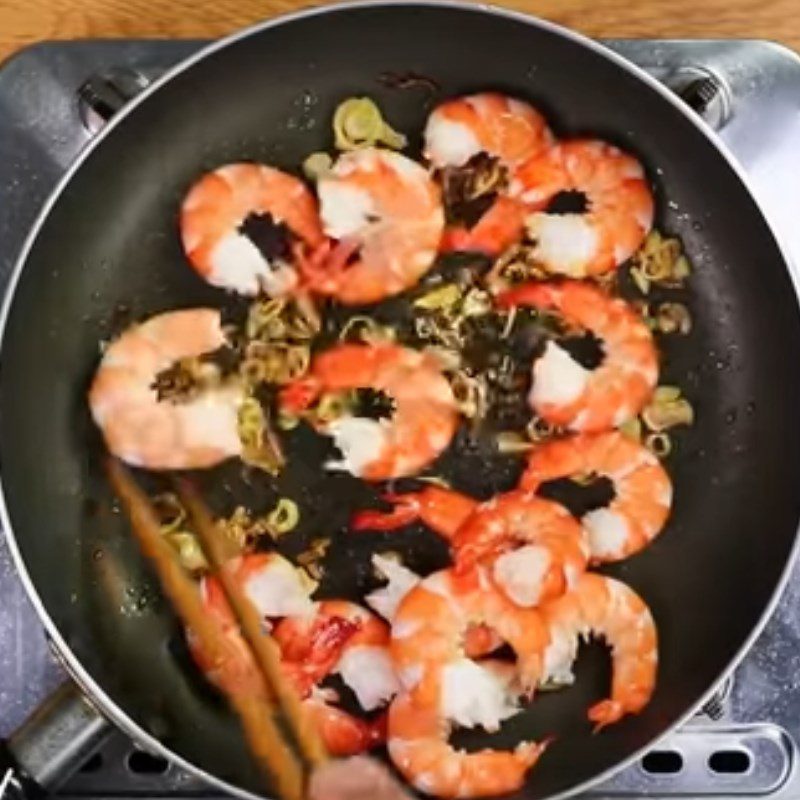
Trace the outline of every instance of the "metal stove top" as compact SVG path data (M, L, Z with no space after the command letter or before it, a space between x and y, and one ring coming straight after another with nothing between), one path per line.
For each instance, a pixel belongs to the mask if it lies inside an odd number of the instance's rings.
M800 771L796 766L800 734L800 568L798 564L768 626L741 665L694 719L659 745L656 750L591 793L593 798L636 797L728 798L758 796L778 800L800 797ZM800 57L776 45L758 41L666 41L616 40L606 43L672 87L684 90L693 104L703 106L707 122L715 127L750 175L753 189L782 237L800 275L800 205ZM160 72L197 49L201 41L93 41L41 44L24 51L0 67L0 286L5 286L27 231L50 190L91 134L78 100L78 89L89 76L110 74L120 67L137 69L143 75ZM65 676L50 653L36 615L28 602L0 535L0 736L9 734ZM58 790L60 796L78 798L214 796L220 793L158 759L139 752L120 732Z

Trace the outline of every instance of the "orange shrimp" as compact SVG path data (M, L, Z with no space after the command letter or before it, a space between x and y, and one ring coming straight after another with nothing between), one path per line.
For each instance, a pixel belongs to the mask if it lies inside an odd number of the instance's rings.
M527 235L534 243L534 254L543 267L552 272L578 278L602 274L616 268L637 250L652 227L654 214L654 201L641 164L635 158L604 142L593 140L576 140L560 143L532 157L516 170L510 191L511 195L525 202L532 210L526 221ZM557 213L547 210L552 200L572 194L586 209L577 213Z
M614 428L637 415L649 400L658 379L658 354L651 332L633 308L622 299L610 297L594 285L568 280L554 283L530 282L498 295L497 302L500 307L531 306L541 310L558 312L568 323L590 331L601 341L604 353L603 361L593 370L586 370L555 342L549 341L542 356L534 361L530 404L535 412L550 423L578 431L595 432Z
M394 404L391 418L378 420L355 416L345 416L320 426L320 430L332 436L343 455L343 461L329 464L328 468L343 469L363 478L374 481L413 475L427 466L446 449L455 433L459 416L453 392L436 359L430 354L391 344L373 345L341 344L316 356L307 375L286 386L280 397L281 407L290 413L299 413L308 407L322 394L343 392L355 389L371 389L386 394Z
M255 295L262 291L273 296L280 296L293 292L298 285L297 256L321 246L324 240L316 199L301 180L268 166L252 163L236 163L221 167L205 175L190 188L181 208L180 226L184 249L195 270L210 284L246 295ZM259 227L265 228L263 237L257 234Z
M404 597L421 582L422 578L400 563L376 553L372 558L373 567L389 582L384 586L373 591L365 597L366 603L388 621L392 622ZM464 648L468 657L477 658L491 653L501 647L503 643L499 636L487 625L477 624L469 627L465 634Z
M308 687L307 692L329 674L338 673L354 693L364 711L372 711L385 704L396 692L398 687L388 650L389 638L389 627L369 610L351 602L340 600L326 600L319 603L313 616L297 616L284 618L275 628L274 637L280 646L285 660L297 677L295 685ZM334 642L334 647L324 645L325 640Z
M542 649L546 636L538 610L519 608L497 592L479 571L457 576L450 570L427 577L403 599L392 627L392 654L404 692L390 706L387 747L393 762L409 782L423 792L444 797L478 797L517 790L545 746L525 741L512 751L488 750L469 753L455 749L448 741L451 728L456 725L497 730L501 721L517 712L515 692L531 692L541 679ZM474 624L490 624L516 653L519 687L512 690L502 676L491 669L467 658L463 645L465 632Z
M444 225L444 216L439 189L422 166L402 155L386 150L366 148L341 155L329 173L318 181L318 190L325 233L339 243L327 253L324 248L306 261L303 268L310 290L330 296L347 305L374 303L413 287L434 263Z
M489 564L494 582L513 602L526 607L535 606L568 590L586 569L589 553L581 528L567 510L559 504L524 492L509 492L495 497L480 505L459 528L452 540L456 572L472 569L478 563Z
M346 601L327 601L317 604L311 603L295 568L278 554L256 554L235 560L226 568L233 569L236 580L242 581L248 597L266 621L290 611L275 627L273 634L281 649L283 668L303 700L303 706L316 722L329 752L338 756L352 755L381 744L385 739L385 714L369 720L353 716L335 705L337 698L333 691L317 689L317 684L329 674L339 673L354 692L365 711L377 708L391 698L398 689L388 652L389 631L387 626L365 609ZM217 578L209 575L200 583L204 606L223 627L230 655L220 664L210 661L191 632L187 630L187 640L195 661L212 683L224 689L247 686L253 693L267 695L268 689L238 626Z
M242 387L232 383L205 390L190 398L160 399L155 385L158 375L182 359L195 358L214 351L226 344L218 310L198 308L160 314L128 329L106 348L88 393L88 401L94 420L103 433L107 446L112 453L132 465L154 470L206 468L240 454L242 445L238 435L238 410L244 398Z
M621 719L625 714L637 714L647 705L655 688L658 659L657 631L652 615L643 600L627 585L609 577L586 572L571 591L542 607L542 614L547 623L549 642L545 651L543 677L561 684L573 682L572 665L576 657L579 639L590 634L604 638L611 650L612 668L612 683L610 696L589 708L588 717L598 730Z
M544 482L576 475L592 474L609 478L613 484L615 496L609 506L588 512L581 521L587 536L593 564L623 559L643 549L661 532L669 515L672 499L672 485L668 474L658 460L648 449L617 431L597 434L580 434L550 441L534 449L529 457L520 485L523 490L535 493Z
M586 568L589 552L580 527L564 507L520 491L503 494L482 503L454 491L431 485L420 491L401 495L387 494L382 497L396 506L389 512L370 510L358 512L350 523L354 530L392 530L419 519L435 532L450 542L457 571L471 570L478 563L491 567L492 580L516 603L523 606L532 606L564 592ZM473 653L483 653L479 630L471 634L471 648Z
M553 138L543 117L530 105L522 101L494 93L483 93L453 99L438 106L429 116L425 131L425 155L436 169L461 168L482 152L497 159L506 171L511 171L522 162L552 146ZM443 251L476 251L491 256L499 254L522 237L526 213L525 204L500 193L472 227L458 225L449 227L442 244Z
M387 492L381 495L382 500L392 505L392 510L387 512L370 509L357 512L351 520L351 529L356 530L372 530L383 531L394 530L420 520L444 539L451 540L459 528L479 505L479 501L453 490L434 485L430 485L419 491L400 494Z
M553 137L542 115L526 102L495 93L481 93L452 99L438 106L429 116L424 133L426 157L435 168L464 166L472 157L484 152L499 159L505 166L515 166L538 154L546 151L553 143Z
M305 615L313 613L314 607L301 573L288 561L277 553L247 554L231 560L226 565L267 624L269 620L289 614ZM267 692L261 674L243 637L219 580L216 576L209 575L202 577L199 587L204 608L220 625L228 643L229 657L221 664L216 664L207 657L191 630L187 630L187 643L197 664L212 683L229 692L243 686L248 686L253 693L263 694Z

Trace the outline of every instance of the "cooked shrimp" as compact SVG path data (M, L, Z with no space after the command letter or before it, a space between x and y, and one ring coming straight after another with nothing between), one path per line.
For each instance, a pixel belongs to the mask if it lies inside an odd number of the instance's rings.
M382 743L385 737L385 720L382 716L368 721L352 715L333 704L338 699L333 691L318 689L317 684L330 674L339 674L353 691L364 710L370 711L384 705L398 690L388 651L389 628L367 610L348 602L331 600L317 604L311 603L298 571L278 554L256 554L235 560L227 567L234 571L235 580L242 582L247 596L268 624L271 619L283 617L272 632L281 649L283 668L303 700L303 705L316 722L328 750L335 755L353 755ZM222 664L211 663L191 633L186 633L193 657L210 681L224 689L248 687L254 693L268 693L263 678L243 637L217 578L210 576L203 579L201 589L204 605L224 629L230 654Z
M519 683L523 692L532 692L541 677L543 636L542 622L538 610L517 606L496 589L480 569L457 574L452 570L444 570L425 578L403 598L392 624L391 653L401 686L407 691L421 692L432 701L441 688L458 708L454 713L455 721L463 725L479 724L491 731L499 723L496 706L489 704L490 694L481 699L467 697L469 682L461 680L480 666L465 657L463 634L474 625L488 625L509 645L516 655ZM462 695L455 688L465 689Z
M339 698L334 691L317 689L319 682L330 675L337 674L354 693L361 708L368 712L381 708L396 694L399 688L389 653L389 627L366 609L348 601L327 600L319 603L312 615L284 618L275 628L274 637L281 648L285 669L305 701L305 705L316 721L328 749L333 755L342 756L362 752L384 742L386 729L384 714L370 720L355 717L334 704Z
M497 158L506 166L515 166L548 149L553 144L553 137L542 115L526 102L495 93L482 93L457 98L439 105L429 116L424 133L426 157L435 168L464 166L471 158L483 152Z
M459 528L479 505L479 501L453 490L434 485L430 485L417 492L397 493L384 493L381 497L383 501L392 505L392 510L387 512L370 509L357 512L351 520L351 528L355 530L372 530L383 531L394 530L419 520L443 538L451 540Z
M221 167L205 175L191 187L182 205L180 224L184 249L194 268L210 284L245 295L255 295L262 291L273 296L282 296L296 289L299 277L294 261L306 250L318 248L324 241L316 200L302 181L271 167L253 163L236 163Z
M317 684L329 674L340 674L345 683L351 688L364 711L372 711L385 704L397 691L398 687L388 650L389 638L389 627L369 610L351 602L340 600L327 600L319 603L312 616L297 616L284 618L275 628L274 637L279 644L284 658L298 677L295 683L299 686Z
M196 358L221 348L226 342L218 310L199 308L160 314L128 329L106 348L88 394L89 405L94 420L103 433L107 446L112 453L132 465L155 470L185 469L210 467L241 453L241 444L238 434L238 409L244 398L242 389L234 384L205 389L192 397L161 399L155 385L159 375L183 359Z
M551 272L579 278L606 273L628 259L641 245L653 224L654 202L641 165L635 158L604 142L592 140L575 140L558 144L531 158L516 171L510 192L533 208L526 221L527 234L535 245L534 254L544 268ZM585 209L578 213L559 213L547 210L552 200L571 196Z
M516 674L520 685L515 691L530 692L541 678L541 657L544 631L539 613L532 609L523 609L510 602L476 571L459 577L447 570L426 578L403 599L392 627L392 653L405 693L393 702L389 714L388 750L392 760L408 781L421 791L443 797L474 797L511 792L522 784L526 771L536 762L544 746L523 741L514 751L486 750L475 753L460 752L447 742L453 725L498 730L501 721L517 713L516 697L501 674L466 657L463 645L464 634L472 624L490 624L517 654Z
M333 297L343 304L374 303L413 287L430 268L435 260L444 225L444 216L439 189L422 166L402 155L388 150L366 148L341 155L329 174L319 180L318 190L325 233L339 242L329 253L318 253L305 263L304 271L310 287L315 292Z
M586 370L555 342L549 340L542 356L533 363L533 384L529 399L533 410L549 423L578 431L595 432L617 427L638 414L650 398L658 378L658 354L651 332L635 311L622 299L610 297L593 285L568 280L556 283L527 283L500 295L497 300L500 307L531 306L544 311L555 311L568 323L588 330L602 342L604 354L602 362L593 370Z
M437 107L430 115L425 130L425 155L436 169L464 168L479 154L484 153L496 160L505 175L521 163L552 146L553 138L543 117L528 103L494 93L483 93L450 100ZM471 227L456 225L448 228L442 246L444 251L477 251L492 256L499 254L522 237L526 215L525 204L506 196L505 189L506 180L502 180L489 207ZM466 202L475 198L465 197Z
M393 763L408 782L421 792L443 798L471 798L497 796L515 791L523 785L526 774L536 763L546 748L546 743L522 741L512 750L485 749L469 752L455 749L447 740L451 726L442 723L441 713L436 707L420 701L412 694L407 693L397 697L390 707L388 723L388 751Z
M598 730L621 719L623 715L639 713L649 701L655 687L658 657L657 633L654 621L646 604L633 590L623 583L609 577L585 572L572 591L544 606L542 612L549 630L549 641L545 653L544 679L563 684L573 682L572 666L576 657L579 639L590 634L604 638L611 649L612 667L612 684L610 697L595 704L589 709L588 716Z
M572 587L586 568L589 551L580 527L567 510L559 504L524 492L510 492L495 497L480 505L459 528L452 540L456 571L468 570L480 563L490 565L494 582L512 601L521 606L531 607L563 593Z
M243 589L247 597L268 625L269 620L287 615L307 615L313 612L314 606L301 573L288 561L277 553L257 553L234 558L226 566ZM246 685L256 694L267 692L262 677L243 637L219 580L216 576L208 575L200 580L200 591L203 605L209 615L215 619L224 632L230 656L221 664L215 664L208 658L191 631L187 630L187 641L195 661L211 682L229 693Z
M580 434L544 443L531 452L519 487L534 493L545 482L576 475L591 474L611 479L616 495L608 507L593 510L584 515L581 521L589 543L592 563L601 563L623 559L646 547L662 530L669 514L672 500L672 486L669 476L658 460L646 447L616 431L598 434Z
M354 389L369 389L385 394L393 403L391 418L378 420L355 416L345 416L320 426L322 431L332 436L343 457L341 461L328 464L328 468L345 470L368 480L380 480L412 475L423 469L444 451L454 435L458 422L458 413L453 392L436 359L429 354L394 345L341 344L316 356L307 375L284 388L280 400L282 407L293 414L308 408L321 394L342 392Z
M483 503L451 490L431 485L418 492L383 495L384 499L395 504L391 512L370 510L358 512L350 525L356 530L392 530L419 519L435 532L450 542L457 571L469 570L479 563L491 568L492 579L513 601L522 606L532 606L566 591L586 568L589 552L580 528L566 509L556 503L538 498L529 493L513 492L497 496ZM473 652L482 652L477 632L472 634L471 647Z
M422 581L421 577L395 560L376 554L372 558L373 567L389 581L385 586L375 590L365 597L366 603L388 621L392 622L404 597ZM487 625L471 625L465 633L464 646L465 652L469 658L477 658L491 653L503 645L502 639Z

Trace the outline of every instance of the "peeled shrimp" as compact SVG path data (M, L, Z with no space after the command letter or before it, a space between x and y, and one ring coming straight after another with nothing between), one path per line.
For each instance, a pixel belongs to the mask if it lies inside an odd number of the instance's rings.
M285 661L290 664L297 675L297 686L316 684L329 674L337 673L352 690L364 711L376 710L392 698L398 689L388 650L389 638L389 626L367 609L352 602L340 600L326 600L317 604L313 616L294 616L283 619L275 628L274 637L280 646ZM334 648L323 645L326 639L334 642Z
M194 268L210 284L245 295L255 295L262 291L272 296L283 296L297 288L299 277L296 267L297 256L319 247L324 240L315 198L301 180L268 166L252 163L236 163L221 167L205 175L191 187L182 205L180 223L183 247ZM247 235L252 228L266 227L265 242L255 235Z
M608 577L586 572L572 591L544 606L542 612L548 626L549 640L545 653L544 680L563 684L573 682L572 666L577 654L579 639L592 634L603 638L611 649L612 667L611 696L590 707L588 717L598 730L621 719L624 715L639 713L649 701L655 686L658 659L657 632L651 613L642 599L624 583Z
M479 501L453 490L434 485L430 485L419 491L403 493L384 493L381 497L383 501L392 505L392 510L387 512L369 509L356 512L351 521L351 527L355 530L393 530L419 520L445 539L451 540L459 528L479 505Z
M461 167L477 154L484 152L499 159L506 166L515 166L544 151L552 145L553 137L542 115L526 102L495 93L480 93L450 100L438 106L429 116L424 133L426 157L436 169L449 166Z
M543 267L551 272L579 278L605 273L615 268L630 257L641 245L653 224L654 202L641 165L635 158L604 142L592 140L577 140L560 143L531 158L516 171L510 192L533 210L526 220L527 233L534 245L534 256ZM551 201L566 194L574 194L586 209L578 213L553 213L547 209Z
M511 792L520 786L528 769L534 765L544 746L530 742L520 743L513 751L487 750L469 753L455 749L447 740L453 725L497 730L502 720L516 714L516 691L531 691L541 678L541 655L545 632L538 611L516 607L477 572L462 576L444 570L425 579L403 599L392 627L392 654L404 692L391 704L389 715L388 748L391 759L406 779L421 791L443 797L477 797ZM503 675L466 657L462 640L470 625L489 623L517 654L516 674L520 687L512 691Z
M480 505L459 528L452 541L456 571L463 571L481 563L490 565L493 580L512 601L521 606L530 607L568 591L586 569L589 551L580 527L567 510L559 504L524 492L510 492L495 497Z
M110 452L132 465L155 470L186 469L210 467L241 453L241 444L238 434L238 410L244 398L242 388L233 384L205 390L188 399L160 399L154 385L159 374L182 359L195 358L214 351L226 344L218 310L200 308L163 313L128 329L106 348L88 394L89 405L95 422L101 430Z
M318 688L318 683L330 674L338 673L354 692L365 711L373 710L385 704L398 689L388 652L389 628L368 611L350 602L331 600L316 604L311 601L298 571L279 555L271 553L244 556L229 563L226 567L242 585L248 598L269 625L271 619L282 617L272 633L281 649L283 668L303 700L303 707L317 725L328 750L335 755L353 755L382 743L385 737L385 717L367 720L352 715L335 705L335 692ZM204 607L224 629L229 655L222 664L212 664L189 630L186 637L194 659L211 682L227 691L246 687L255 694L268 694L263 678L243 637L217 577L207 575L200 584Z
M314 606L300 572L288 561L277 553L259 553L238 557L228 562L226 566L267 625L271 619L289 615L307 615L313 613ZM203 605L209 616L213 617L223 630L229 654L223 663L217 664L210 660L191 631L187 630L187 641L193 657L201 669L211 682L229 693L246 686L255 694L266 694L266 686L240 630L220 582L216 576L208 575L201 579L199 588Z
M604 353L603 361L593 370L586 370L555 342L549 341L542 356L535 360L533 366L533 384L529 400L534 411L549 423L578 431L593 432L614 428L637 415L649 400L658 379L658 356L651 332L635 311L622 299L610 297L592 284L569 280L556 283L527 283L502 294L496 299L500 307L530 306L545 311L556 311L567 323L586 329L601 341Z
M400 563L376 553L372 558L373 567L389 582L384 586L375 590L365 597L366 603L389 622L393 621L405 596L422 581L421 577ZM464 651L469 658L476 658L489 654L501 647L503 642L495 632L487 625L480 624L470 626L464 636Z
M419 519L451 544L456 570L465 571L480 563L488 567L496 585L518 605L529 607L565 592L586 568L589 552L580 528L567 510L558 504L523 492L510 492L481 503L460 493L437 486L429 486L419 492L383 495L383 500L394 504L394 510L387 512L370 510L358 512L350 523L355 530L392 530ZM477 634L472 633L472 652L481 652Z
M435 358L429 354L390 344L380 345L342 344L320 354L314 359L308 374L285 388L279 401L287 412L298 413L307 408L322 394L343 392L354 389L370 389L386 394L394 404L391 418L375 420L356 416L345 416L319 427L331 436L344 456L341 461L329 464L329 468L342 469L369 480L381 480L412 475L423 469L444 451L454 435L458 421L456 402L451 388Z
M413 287L431 267L436 257L444 223L440 191L423 167L402 155L386 150L366 148L341 155L329 174L319 180L318 190L325 233L338 242L331 252L319 254L305 263L305 273L310 290L330 296L345 304L374 303Z
M497 160L508 173L526 160L544 151L552 145L553 137L543 117L530 105L522 101L494 93L483 93L453 99L438 106L429 116L425 131L425 156L435 168L462 168L475 156L483 152ZM502 191L472 227L457 226L449 227L442 245L444 250L475 251L496 256L522 237L526 211L524 204L509 197Z
M580 434L544 443L531 452L520 486L525 491L536 492L542 483L575 475L593 474L611 479L616 494L609 506L588 512L581 521L586 533L593 563L601 563L623 559L646 547L662 530L669 514L672 500L672 486L669 476L658 460L646 447L615 431L598 434Z

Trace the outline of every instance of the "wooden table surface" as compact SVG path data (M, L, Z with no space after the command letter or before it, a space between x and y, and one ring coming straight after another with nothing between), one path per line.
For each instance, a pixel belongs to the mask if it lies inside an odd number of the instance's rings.
M216 37L272 15L312 4L311 0L0 0L0 59L29 44L44 39L91 37ZM800 51L800 0L496 0L499 4L538 15L598 37L729 37L774 39Z

